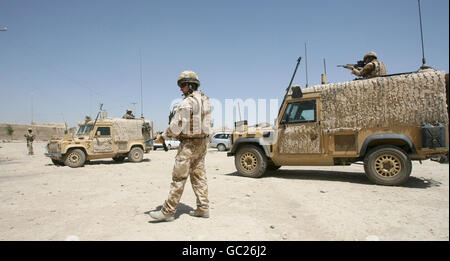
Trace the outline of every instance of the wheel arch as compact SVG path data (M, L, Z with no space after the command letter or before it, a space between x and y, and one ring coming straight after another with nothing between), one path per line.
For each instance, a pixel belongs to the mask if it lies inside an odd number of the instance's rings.
M260 140L259 138L240 138L235 141L229 153L228 152L228 156L232 156L235 155L239 148L245 145L254 145L261 148L267 158L270 158L270 155L267 146L263 145Z
M390 145L398 147L402 149L409 154L417 154L417 151L413 143L409 137L403 134L393 133L383 133L381 134L374 134L367 137L364 141L361 147L360 154L361 159L366 156L366 155L372 148L383 145Z
M145 151L144 148L145 147L141 144L137 143L133 144L130 145L130 150L128 151L131 151L134 147L138 147L142 149L144 151Z
M72 150L76 149L80 149L84 153L87 158L88 154L85 148L81 146L70 146L72 147L68 147L63 155L65 155L71 151Z

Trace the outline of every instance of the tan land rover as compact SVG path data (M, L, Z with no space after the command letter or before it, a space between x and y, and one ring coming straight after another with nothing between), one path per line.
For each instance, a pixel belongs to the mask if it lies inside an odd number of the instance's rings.
M363 160L366 175L373 183L385 185L399 185L407 180L412 170L412 160L424 160L448 153L448 112L446 98L446 72L429 70L337 83L324 84L302 89L298 86L289 86L274 126L269 128L249 128L246 121L237 122L231 140L232 146L228 156L234 156L236 169L240 175L251 177L259 177L269 170L275 170L283 166L319 166L348 165Z
M153 125L151 121L140 119L102 118L95 121L90 120L83 123L79 123L79 128L76 134L66 134L62 139L58 138L53 138L48 143L46 156L50 157L52 161L55 165L64 165L75 168L83 166L87 160L110 158L118 162L122 162L127 157L132 162L141 162L143 159L143 154L148 152L152 149Z

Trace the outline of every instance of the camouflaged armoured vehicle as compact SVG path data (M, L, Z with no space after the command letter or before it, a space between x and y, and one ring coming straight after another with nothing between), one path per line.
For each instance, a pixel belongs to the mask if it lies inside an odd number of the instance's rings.
M324 84L302 89L298 86L291 86L287 91L274 126L269 128L249 128L246 121L237 122L231 140L232 146L228 156L234 156L236 169L240 175L251 177L259 177L269 170L275 170L282 166L318 166L349 165L359 161L363 162L366 175L373 183L385 185L399 185L407 180L412 170L412 160L424 160L448 153L448 114L445 85L448 89L448 74L442 71L432 71L407 73L339 83Z
M86 161L96 159L112 158L114 161L121 162L128 158L132 162L141 162L143 159L143 154L148 152L152 149L153 125L151 121L140 119L101 118L96 121L91 120L83 123L79 123L79 128L76 134L66 134L62 139L58 138L52 138L48 143L46 156L50 157L52 161L55 165L65 165L71 167L82 167Z

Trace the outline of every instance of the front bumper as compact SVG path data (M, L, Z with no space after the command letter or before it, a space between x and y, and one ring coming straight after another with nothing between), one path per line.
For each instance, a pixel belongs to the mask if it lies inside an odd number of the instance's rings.
M62 156L62 154L60 153L45 153L45 156L52 158L61 158Z

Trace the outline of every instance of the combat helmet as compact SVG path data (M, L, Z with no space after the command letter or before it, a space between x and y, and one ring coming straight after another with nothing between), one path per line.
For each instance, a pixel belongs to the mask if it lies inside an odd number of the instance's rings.
M377 54L375 52L371 51L372 52L369 52L365 54L363 59L365 60L366 58L371 57L375 57L373 58L377 59Z
M199 78L195 72L187 70L188 71L183 71L178 77L177 85L180 87L181 87L180 83L192 83L196 84L197 89L200 85L200 83Z

